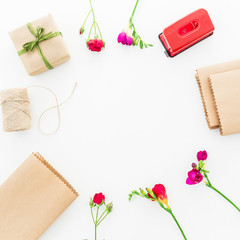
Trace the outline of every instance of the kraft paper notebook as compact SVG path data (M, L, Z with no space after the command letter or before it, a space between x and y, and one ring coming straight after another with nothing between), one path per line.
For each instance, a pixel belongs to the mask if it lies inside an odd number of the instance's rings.
M57 218L78 196L78 194L70 184L39 154L31 154L13 174L5 181L0 188L0 240L37 240L42 234Z
M199 87L201 95L205 113L208 125L210 129L213 129L219 127L219 119L214 105L214 101L212 92L209 83L208 79L210 75L216 74L229 71L240 69L240 60L237 60L229 62L214 65L201 68L197 69L196 77Z

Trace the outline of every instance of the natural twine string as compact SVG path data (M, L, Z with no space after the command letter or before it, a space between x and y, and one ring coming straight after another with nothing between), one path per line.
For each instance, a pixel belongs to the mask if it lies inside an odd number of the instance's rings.
M32 85L26 88L22 89L10 89L4 90L0 92L0 96L2 108L3 118L3 125L4 131L10 132L13 131L27 130L31 127L31 123L30 102L28 96L27 89L32 88L41 88L47 90L55 97L56 105L48 108L42 112L38 120L38 127L42 134L49 135L56 133L59 129L61 120L60 111L59 107L67 102L73 95L77 85L77 83L75 83L74 87L70 95L66 100L59 104L58 99L54 91L49 88L39 85ZM58 124L55 130L51 132L46 132L42 130L41 125L41 121L44 114L53 109L57 109L58 120Z
M15 131L27 130L31 127L31 123L30 102L28 96L27 89L23 89L17 88L15 89L9 89L1 91L0 94L2 109L3 123L3 127L4 131L8 132Z

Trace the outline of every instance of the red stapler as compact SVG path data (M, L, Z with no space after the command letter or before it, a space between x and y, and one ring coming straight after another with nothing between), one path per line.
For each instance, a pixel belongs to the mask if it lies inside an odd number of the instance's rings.
M166 50L167 56L173 57L183 51L202 40L209 36L213 34L214 26L207 11L204 9L200 9L183 18L163 30L165 31L158 36Z

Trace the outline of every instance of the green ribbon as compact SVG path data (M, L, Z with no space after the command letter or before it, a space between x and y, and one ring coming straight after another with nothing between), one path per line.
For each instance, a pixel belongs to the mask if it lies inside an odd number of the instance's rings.
M27 26L29 30L33 35L36 39L34 41L28 42L23 45L23 49L18 52L19 57L20 56L28 52L32 52L36 47L43 60L45 64L48 69L53 69L53 68L44 55L39 45L40 42L50 39L57 36L62 36L61 32L57 32L53 33L51 32L44 34L45 33L45 29L41 27L37 27L37 32L36 32L30 22L29 24L28 22Z

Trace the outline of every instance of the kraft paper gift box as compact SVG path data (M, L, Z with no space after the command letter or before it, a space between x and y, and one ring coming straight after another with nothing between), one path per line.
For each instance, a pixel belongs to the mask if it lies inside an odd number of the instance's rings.
M197 69L196 77L199 87L203 104L206 117L208 125L210 129L218 128L219 126L219 119L217 115L216 109L215 109L213 96L209 83L208 79L210 75L211 75L233 70L240 69L240 60L236 60L234 61L228 62L214 65L201 68Z
M211 75L210 74L209 81L213 96L216 114L217 114L219 122L219 126L221 135L227 135L231 134L240 133L240 70L235 70L217 74Z
M51 14L34 21L30 23L36 35L37 33L37 28L40 27L45 30L43 35L40 35L43 37L50 32L54 33L58 33L58 35L50 38L39 43L39 48L46 60L51 65L47 67L43 59L36 46L32 50L32 51L21 54L20 57L25 67L28 74L32 76L39 74L57 66L65 62L70 59L70 56L66 46L63 38L60 33L58 28ZM36 38L29 28L27 24L9 33L12 40L18 53L23 49L23 45L32 41L36 41Z
M73 201L77 198L78 194L70 184L39 154L31 154L15 172L5 181L0 188L0 240L37 240L42 234L56 219Z

